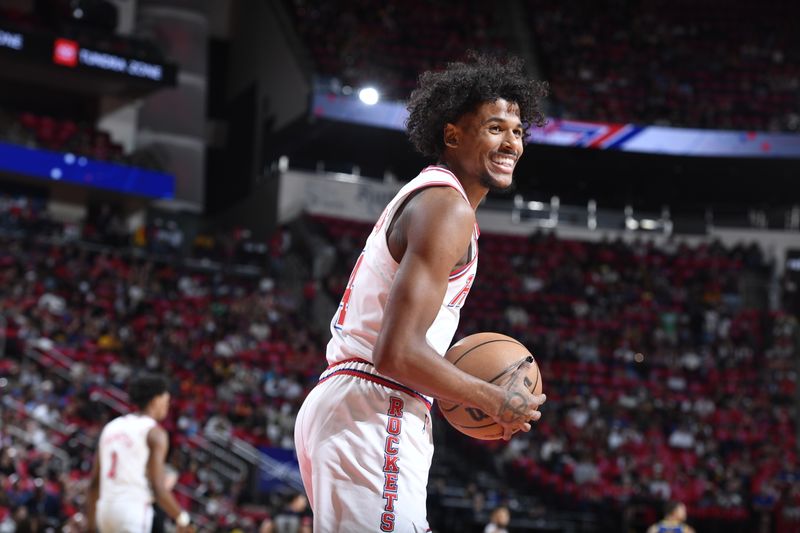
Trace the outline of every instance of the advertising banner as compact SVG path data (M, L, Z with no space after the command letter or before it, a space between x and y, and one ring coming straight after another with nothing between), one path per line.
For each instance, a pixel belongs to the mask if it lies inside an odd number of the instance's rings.
M613 123L603 123L556 119L550 119L543 128L532 128L528 140L533 143L598 149L684 156L740 157L759 158L800 158L800 134L682 128ZM403 103L395 102L380 102L369 106L357 98L318 92L313 99L312 112L315 117L404 131L407 112Z

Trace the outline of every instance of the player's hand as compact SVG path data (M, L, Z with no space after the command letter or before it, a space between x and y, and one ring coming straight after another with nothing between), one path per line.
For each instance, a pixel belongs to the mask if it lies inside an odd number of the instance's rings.
M499 407L493 416L494 420L504 428L503 440L509 440L516 431L528 432L531 428L531 422L539 420L541 414L538 409L546 400L546 396L542 394L535 395L530 392L524 383L524 379L532 364L530 360L526 360L505 380L497 384L502 388L502 395Z

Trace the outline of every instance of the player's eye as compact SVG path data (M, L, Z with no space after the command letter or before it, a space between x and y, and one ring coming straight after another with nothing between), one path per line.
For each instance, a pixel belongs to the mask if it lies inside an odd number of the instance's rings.
M501 129L498 125L493 125L489 126L489 131L493 133L498 133L502 130Z
M523 136L523 132L522 129L515 129L514 132L515 137L520 138Z

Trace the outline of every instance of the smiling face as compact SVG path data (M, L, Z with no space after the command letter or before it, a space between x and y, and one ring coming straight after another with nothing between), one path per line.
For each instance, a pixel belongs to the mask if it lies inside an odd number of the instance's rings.
M524 149L523 144L524 129L520 119L519 107L514 103L500 98L494 101L482 103L472 112L464 114L455 124L448 124L445 129L445 159L457 175L463 179L475 179L485 188L494 191L502 191L508 189L513 184L513 171Z

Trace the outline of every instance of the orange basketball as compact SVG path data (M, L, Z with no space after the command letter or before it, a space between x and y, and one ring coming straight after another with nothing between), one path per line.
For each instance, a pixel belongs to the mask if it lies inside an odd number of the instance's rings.
M525 384L533 394L540 394L542 390L542 383L538 366L530 352L518 341L508 336L497 333L486 332L465 337L450 348L444 357L460 369L468 373L491 383L499 382L514 371L529 358L532 364L525 378ZM438 401L439 409L450 424L459 431L473 438L484 440L495 440L503 437L503 428L480 409L444 401Z

